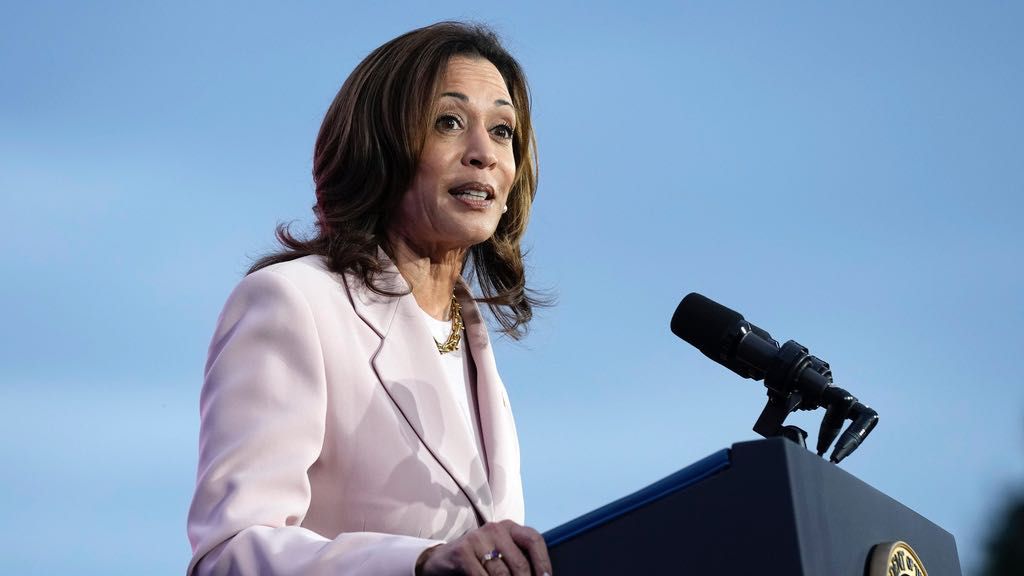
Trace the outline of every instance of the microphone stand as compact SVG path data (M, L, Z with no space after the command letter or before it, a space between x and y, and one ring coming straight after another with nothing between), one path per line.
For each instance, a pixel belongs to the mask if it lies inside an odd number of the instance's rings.
M821 424L816 448L819 456L823 456L838 435L846 419L853 421L840 438L830 458L831 462L838 463L855 450L877 424L878 414L847 391L834 385L829 364L809 354L807 348L792 340L781 346L764 378L768 400L753 428L755 432L765 437L784 437L806 448L807 432L796 426L783 424L787 416L797 410L812 410L822 407L826 408L826 413Z

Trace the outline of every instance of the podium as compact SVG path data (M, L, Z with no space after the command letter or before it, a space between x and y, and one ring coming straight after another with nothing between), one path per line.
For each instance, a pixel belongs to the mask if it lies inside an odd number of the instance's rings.
M641 490L544 533L557 576L640 574L674 575L847 576L915 574L913 561L879 570L879 561L868 569L874 547L896 541L908 543L929 576L961 576L961 570L953 536L930 521L839 468L789 440L774 438L740 443L709 456Z

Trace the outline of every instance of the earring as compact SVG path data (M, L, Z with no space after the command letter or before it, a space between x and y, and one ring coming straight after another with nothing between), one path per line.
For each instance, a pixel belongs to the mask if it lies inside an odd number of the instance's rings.
M507 204L503 206L502 213L507 213L508 209L508 208Z

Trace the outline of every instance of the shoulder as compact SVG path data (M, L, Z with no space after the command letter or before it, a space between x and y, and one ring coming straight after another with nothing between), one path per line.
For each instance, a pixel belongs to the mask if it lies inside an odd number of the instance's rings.
M235 288L235 293L263 292L300 294L308 298L325 291L334 292L345 289L343 277L329 270L323 257L315 255L311 255L271 265L251 273L244 277Z
M343 278L329 270L321 256L307 256L290 261L274 264L251 273L242 278L229 295L222 312L222 321L256 310L266 310L269 314L293 316L298 312L309 314L328 301L335 306L349 301Z
M249 274L246 278L259 278L273 276L286 279L298 287L321 284L341 283L342 279L340 275L331 272L328 268L324 257L317 255L311 255L284 262L273 264Z

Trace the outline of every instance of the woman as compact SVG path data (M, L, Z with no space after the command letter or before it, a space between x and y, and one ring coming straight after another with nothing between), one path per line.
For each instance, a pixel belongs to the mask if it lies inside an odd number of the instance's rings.
M314 151L317 233L311 240L296 239L280 226L277 234L287 249L258 261L228 299L212 340L202 395L199 470L188 526L194 554L188 574L542 574L552 572L543 539L524 525L518 443L506 393L496 370L485 324L461 274L468 267L504 333L519 338L537 303L526 291L520 247L537 182L529 97L523 72L488 29L445 22L405 34L372 51L345 82L326 115Z

